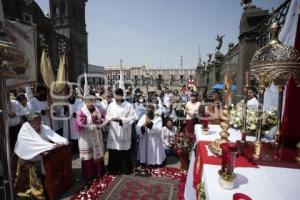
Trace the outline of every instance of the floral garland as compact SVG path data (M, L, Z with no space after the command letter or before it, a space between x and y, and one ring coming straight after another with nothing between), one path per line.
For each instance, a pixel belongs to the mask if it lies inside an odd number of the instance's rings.
M85 185L84 189L77 193L72 197L71 196L70 200L80 200L87 199L94 200L99 199L100 195L104 193L111 183L115 180L116 176L108 175L106 175L101 178L97 178L92 181L86 186ZM179 181L178 192L178 200L184 200L184 192L186 180L186 176L187 176L185 171L176 168L164 167L165 168L150 169L149 171L153 177L162 177L175 179Z

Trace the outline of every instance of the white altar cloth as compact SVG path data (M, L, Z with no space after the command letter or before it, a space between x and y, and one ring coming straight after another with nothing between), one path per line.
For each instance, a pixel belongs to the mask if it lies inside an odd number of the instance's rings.
M235 173L237 173L236 187L232 190L226 190L220 187L218 183L218 171L221 166L204 164L203 169L202 180L205 185L205 189L207 200L231 200L234 193L243 193L255 200L263 200L268 199L277 200L296 199L300 196L300 192L298 182L300 179L300 169L294 169L274 167L259 166L259 168L235 168ZM196 200L196 192L192 185L193 185L193 170L195 158L194 152L192 152L186 182L184 196L185 200ZM212 141L219 138L220 129L219 125L209 125L210 132L206 135L201 134L201 125L195 125L196 141ZM230 134L229 139L231 141L235 141L240 139L241 135L239 131L233 129L229 129ZM254 141L255 137L247 137L247 141Z

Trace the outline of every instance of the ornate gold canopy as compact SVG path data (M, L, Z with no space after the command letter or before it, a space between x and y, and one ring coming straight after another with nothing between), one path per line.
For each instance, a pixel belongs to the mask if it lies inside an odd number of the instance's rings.
M278 39L278 35L280 27L275 23L273 23L270 28L271 40L268 45L258 50L253 57L250 66L251 74L260 84L267 85L274 81L276 85L281 85L287 82L290 77L293 77L300 82L300 56L298 50L292 47L282 44Z

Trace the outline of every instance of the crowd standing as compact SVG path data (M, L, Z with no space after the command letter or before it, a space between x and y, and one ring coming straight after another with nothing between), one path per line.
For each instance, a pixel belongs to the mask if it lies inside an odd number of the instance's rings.
M187 132L193 133L195 124L200 122L199 115L205 115L209 112L214 113L218 122L218 113L220 113L222 99L218 92L214 94L212 107L204 107L200 105L209 101L206 97L206 93L198 93L191 87L183 86L178 89L172 90L166 87L162 88L160 84L155 91L151 91L146 94L138 88L134 89L129 87L125 90L118 88L98 86L90 87L88 95L84 96L81 88L66 88L65 94L71 94L67 100L68 105L62 106L51 110L48 92L46 87L39 85L32 89L32 94L26 90L11 90L8 95L8 112L9 138L12 152L17 159L14 175L16 185L20 194L26 195L29 189L35 197L42 199L44 194L39 184L40 175L26 177L30 183L28 187L19 187L21 180L25 181L20 169L25 169L30 173L42 174L37 166L41 163L43 152L71 143L73 154L78 154L81 161L82 179L90 180L96 177L100 177L107 172L113 174L131 174L139 165L150 165L156 167L164 165L168 155L177 155L173 149L177 127L184 127ZM104 162L104 153L108 151L108 165L106 169Z

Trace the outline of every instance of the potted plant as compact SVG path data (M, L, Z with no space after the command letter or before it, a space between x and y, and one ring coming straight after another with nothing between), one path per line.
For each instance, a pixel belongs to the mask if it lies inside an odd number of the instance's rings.
M196 134L187 132L188 131L182 126L177 129L178 130L175 136L174 148L176 152L179 157L180 161L180 168L184 170L186 170L188 169L189 161L189 154L192 150L194 146L195 139L195 135Z

